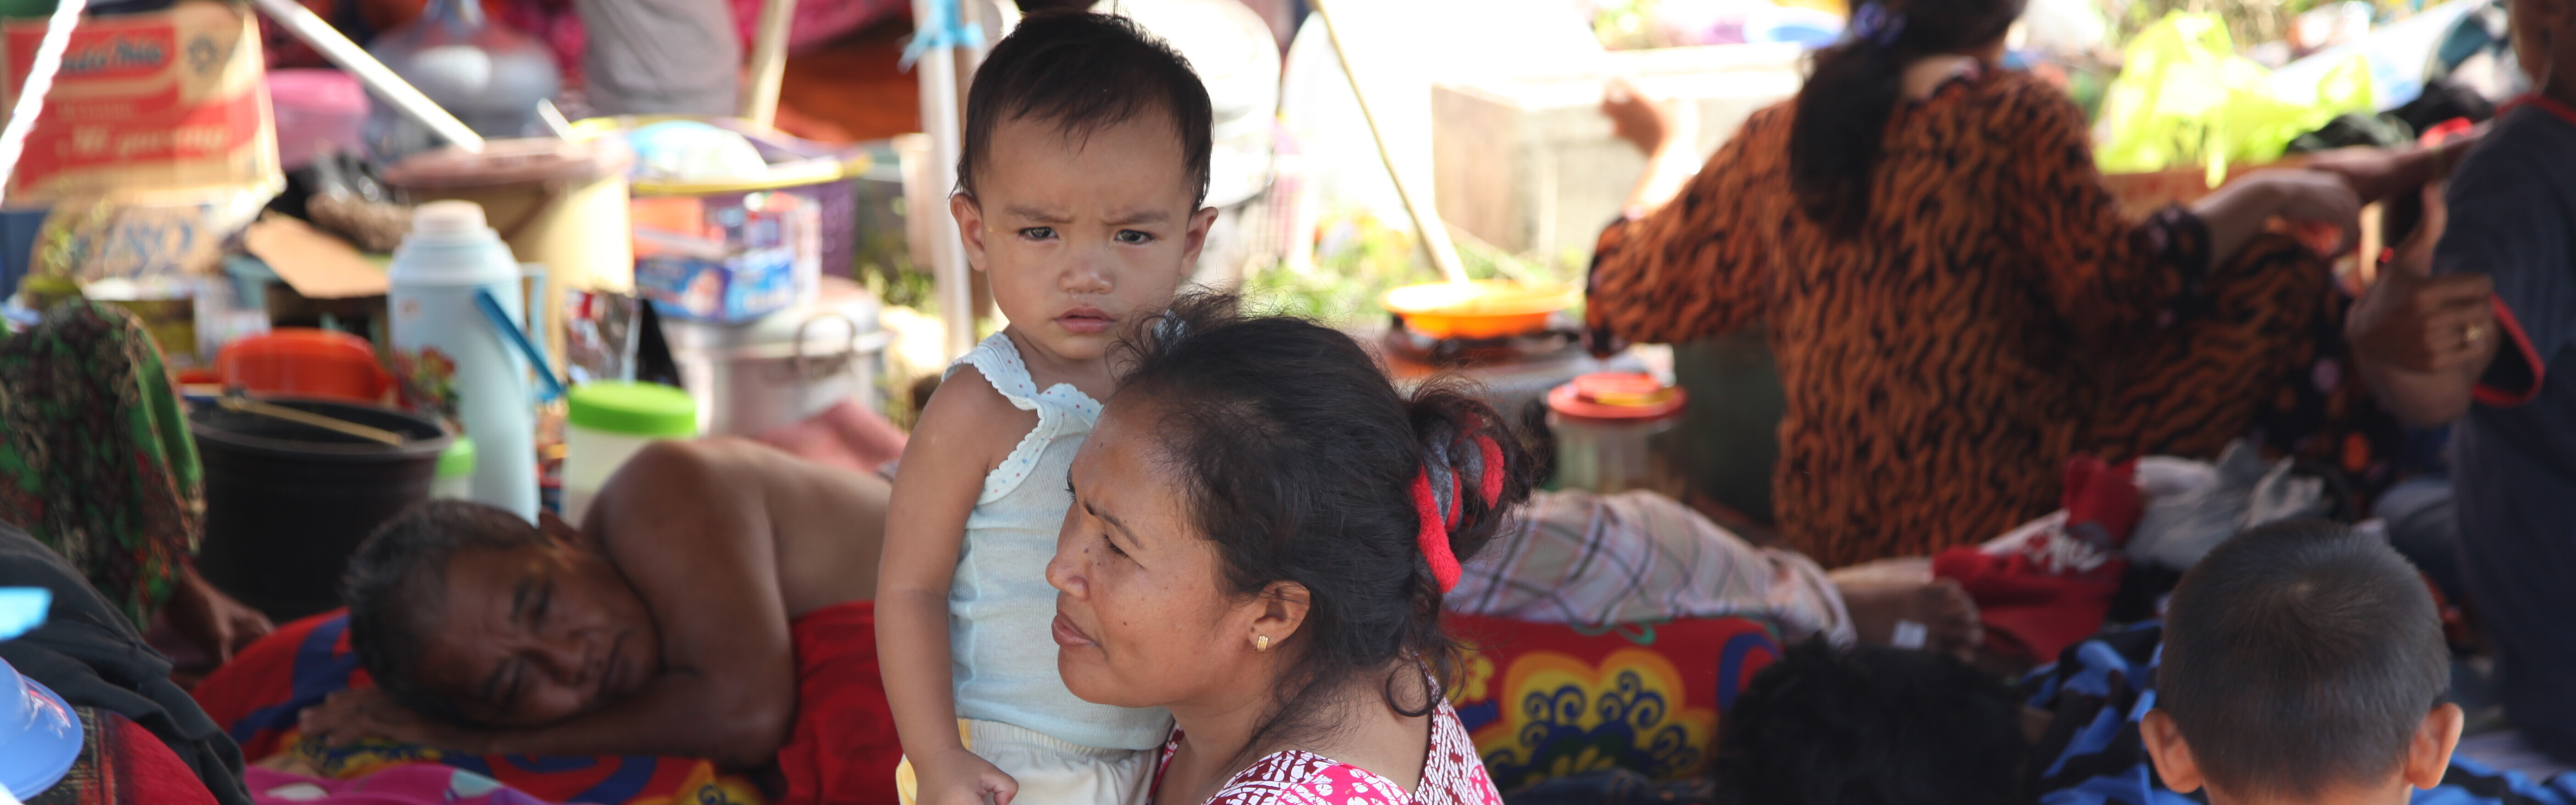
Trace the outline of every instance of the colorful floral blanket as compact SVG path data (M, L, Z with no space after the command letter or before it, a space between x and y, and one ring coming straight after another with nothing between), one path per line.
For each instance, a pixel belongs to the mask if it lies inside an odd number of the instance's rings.
M1778 658L1781 648L1768 621L1739 617L1679 620L1622 626L1607 632L1449 613L1444 625L1472 648L1461 684L1450 697L1499 789L1509 792L1551 778L1620 767L1665 781L1701 774L1724 713L1751 676Z

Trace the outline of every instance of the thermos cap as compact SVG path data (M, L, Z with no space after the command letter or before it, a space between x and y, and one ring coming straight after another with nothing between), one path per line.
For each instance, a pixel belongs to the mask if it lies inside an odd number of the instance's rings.
M489 235L491 231L487 225L483 209L475 203L456 200L443 200L422 204L414 210L412 237L448 241L478 239Z

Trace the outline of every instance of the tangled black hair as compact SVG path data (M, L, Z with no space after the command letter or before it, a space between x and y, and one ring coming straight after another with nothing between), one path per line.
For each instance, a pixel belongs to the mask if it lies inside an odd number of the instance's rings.
M1853 37L1815 53L1808 78L1795 98L1789 148L1791 187L1801 211L1837 238L1855 237L1869 216L1873 174L1882 154L1889 120L1900 98L1905 67L1922 56L1963 52L2001 39L2020 16L2026 0L1868 0L1854 5L1854 20L1872 19L1873 25L1855 24Z
M348 637L360 664L389 698L419 713L462 726L485 727L450 700L427 689L417 675L434 614L443 610L447 567L455 555L470 550L506 550L551 544L554 538L507 511L487 505L463 501L435 500L415 505L378 527L353 553L342 581L342 596L348 612Z
M1399 393L1368 352L1349 336L1303 318L1241 315L1232 295L1185 293L1160 317L1123 338L1114 358L1125 368L1112 407L1149 405L1167 464L1179 476L1189 521L1216 546L1226 586L1237 596L1259 596L1274 581L1296 582L1311 594L1303 626L1281 644L1294 657L1273 710L1252 743L1310 735L1332 725L1312 723L1329 709L1321 707L1387 669L1428 667L1441 680L1454 680L1459 650L1440 627L1442 591L1421 547L1423 526L1409 489L1432 461L1461 482L1458 525L1448 529L1447 547L1460 563L1468 560L1500 531L1509 512L1530 496L1527 456L1508 421L1450 380L1435 380L1407 395ZM1406 715L1425 715L1435 702L1408 703L1397 688L1406 670L1397 670L1377 683L1388 704ZM1491 504L1476 491L1490 473L1500 473L1500 493ZM1479 437L1492 440L1502 457L1499 467L1484 459Z
M2007 686L1944 654L1865 645L1839 649L1815 639L1791 648L1781 660L1763 669L1740 694L1724 721L1715 764L1720 801L1772 805L2015 805L2029 744L2021 731L2021 702Z
M2448 696L2451 662L2437 609L2419 572L2384 541L2324 520L2292 520L2252 529L2223 543L2188 571L2170 599L2157 685L2159 706L2169 714L2209 783L2238 796L2293 796L2306 799L2341 783L2378 783L2404 762L2411 741L2428 713Z
M1213 114L1206 88L1183 56L1126 17L1075 10L1049 10L1030 14L993 48L976 71L966 102L962 149L957 168L959 188L970 198L976 196L976 167L985 161L995 129L1003 122L1020 119L1052 122L1061 136L1078 139L1100 129L1159 112L1175 127L1193 192L1193 210L1205 200L1210 174Z

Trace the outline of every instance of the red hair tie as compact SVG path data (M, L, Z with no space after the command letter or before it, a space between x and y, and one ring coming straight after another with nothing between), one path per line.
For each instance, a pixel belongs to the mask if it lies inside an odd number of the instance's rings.
M1463 572L1449 544L1447 524L1433 493L1429 470L1425 469L1418 473L1411 486L1412 496L1421 524L1417 540L1441 593L1446 594L1456 586Z
M1442 593L1449 593L1458 583L1462 570L1450 545L1449 534L1461 516L1461 479L1446 465L1446 450L1435 450L1434 463L1425 465L1411 484L1411 494L1421 526L1417 536L1420 548ZM1475 437L1478 446L1477 490L1489 508L1498 507L1504 484L1504 457L1498 443L1488 436L1480 434ZM1434 474L1439 475L1447 488L1445 497L1434 485Z

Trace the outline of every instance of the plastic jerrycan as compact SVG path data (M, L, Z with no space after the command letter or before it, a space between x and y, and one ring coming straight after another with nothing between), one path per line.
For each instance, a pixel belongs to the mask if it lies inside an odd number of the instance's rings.
M515 137L545 134L536 104L559 91L562 78L551 48L534 38L486 17L480 0L428 0L419 19L379 35L367 47L372 55L474 131L487 137ZM445 143L423 126L401 116L381 99L372 99L365 132L371 154L384 164Z
M467 201L436 201L417 207L411 233L397 249L389 271L391 335L398 362L413 367L412 376L428 375L434 388L441 371L453 392L456 417L476 447L471 499L508 510L533 523L540 508L534 445L535 417L529 363L513 342L478 307L477 294L489 293L517 326L525 327L520 266L497 233L486 224L481 207Z

